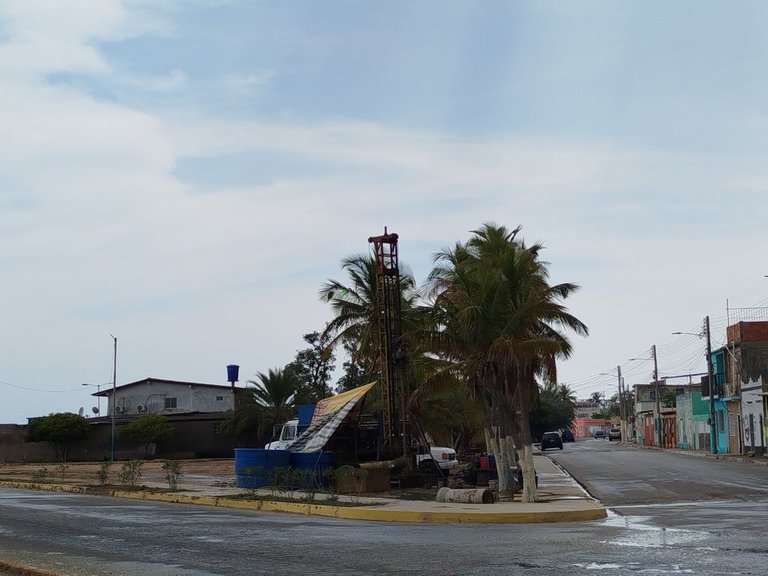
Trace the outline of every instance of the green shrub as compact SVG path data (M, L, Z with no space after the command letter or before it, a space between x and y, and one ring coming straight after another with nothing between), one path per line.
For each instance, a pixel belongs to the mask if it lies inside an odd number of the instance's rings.
M143 462L136 460L131 460L123 464L121 471L118 475L119 481L123 484L131 487L135 487L142 476L141 469L143 465Z
M174 491L178 490L179 481L182 475L181 467L181 463L175 460L169 460L163 464L162 468L165 477L169 485L170 490Z
M100 464L99 470L97 472L97 476L99 483L99 485L103 486L107 484L109 477L109 473L112 463L108 461L105 461Z
M36 483L43 482L45 481L48 475L48 471L47 467L43 466L35 471L32 475L32 481Z

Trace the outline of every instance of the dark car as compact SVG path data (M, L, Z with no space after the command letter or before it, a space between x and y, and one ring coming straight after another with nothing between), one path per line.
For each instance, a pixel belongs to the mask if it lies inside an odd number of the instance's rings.
M596 430L594 433L594 438L596 439L601 438L605 439L605 434L604 430L600 429L601 430Z
M563 442L575 442L575 438L573 433L570 429L566 429L562 431L561 438Z
M544 451L549 448L559 448L561 451L563 448L563 443L559 433L555 432L545 432L542 437L541 444L541 450Z

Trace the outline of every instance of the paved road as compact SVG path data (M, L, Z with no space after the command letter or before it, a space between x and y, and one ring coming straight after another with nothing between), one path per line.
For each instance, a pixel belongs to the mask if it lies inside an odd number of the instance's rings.
M587 488L590 493L607 506L618 506L632 504L692 502L714 500L735 500L754 501L768 498L768 466L751 463L736 462L635 447L605 440L588 439L574 444L566 444L567 451L547 451L547 455L564 467Z
M618 472L606 479L611 463L634 461L639 469L647 471L646 481L652 483L657 476L664 484L671 471L689 458L588 440L549 454L560 461L577 460L581 481L602 488L611 497L632 497L636 504L620 503L605 521L552 525L417 525L358 522L131 501L67 494L0 490L0 559L29 563L66 574L102 576L108 574L136 575L383 574L488 575L608 575L641 574L768 575L768 549L761 527L768 512L768 502L749 489L750 499L696 500L689 494L678 502L671 497L659 505L646 489L633 494ZM746 484L759 467L748 464L732 464L737 483ZM674 491L667 485L663 492L668 495ZM689 476L690 486L700 482ZM718 463L702 459L699 464Z

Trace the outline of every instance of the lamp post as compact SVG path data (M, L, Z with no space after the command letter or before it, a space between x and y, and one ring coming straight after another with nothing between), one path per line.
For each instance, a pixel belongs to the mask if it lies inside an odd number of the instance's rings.
M111 419L111 441L110 462L114 462L115 442L115 423L116 401L116 396L115 392L116 388L116 372L117 350L117 337L111 334L108 334L112 337L114 345L113 350L113 373L112 386Z

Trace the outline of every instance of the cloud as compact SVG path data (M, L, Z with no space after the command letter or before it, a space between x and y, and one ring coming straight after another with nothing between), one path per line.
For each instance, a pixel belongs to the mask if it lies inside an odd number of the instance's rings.
M0 18L3 22L3 41L0 47L0 73L9 74L39 75L59 71L104 72L110 68L92 42L99 39L115 39L125 36L124 26L127 21L127 15L121 2L114 0L76 0L64 2L53 0L12 0L0 4Z

